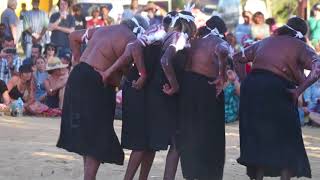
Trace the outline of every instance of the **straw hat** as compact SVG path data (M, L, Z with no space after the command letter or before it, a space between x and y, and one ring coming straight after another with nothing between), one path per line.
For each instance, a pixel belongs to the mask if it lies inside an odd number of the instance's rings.
M46 71L49 71L57 69L67 68L68 66L68 64L63 64L60 60L59 58L55 57L51 59L50 59L47 64L46 67Z

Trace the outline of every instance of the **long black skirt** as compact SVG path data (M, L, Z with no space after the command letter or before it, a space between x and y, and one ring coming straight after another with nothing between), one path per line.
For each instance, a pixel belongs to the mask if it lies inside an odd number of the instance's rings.
M144 48L144 53L145 65L147 72L148 78L144 87L138 90L132 87L132 81L139 79L139 73L136 66L132 66L129 70L129 72L126 76L122 91L123 93L123 97L122 112L123 116L122 121L122 132L121 141L122 147L127 149L134 150L138 150L143 151L152 149L149 144L149 133L150 131L149 124L146 118L146 110L147 112L146 102L145 87L148 87L150 77L152 77L154 65L155 60L158 60L161 51L161 46L157 45L151 45Z
M150 78L150 81L146 87L146 118L148 122L148 133L149 143L150 149L155 151L162 150L167 150L169 145L174 145L175 138L177 130L178 114L178 105L179 93L170 96L164 93L162 89L164 85L168 82L162 68L160 61L163 51L154 64L153 72ZM183 50L178 52L176 56L172 59L174 69L179 83L184 71L184 67L186 60L186 52Z
M243 82L241 85L240 108L240 157L237 162L247 167L247 172L251 179L255 177L257 167L265 169L264 175L273 177L281 175L281 170L288 169L293 172L292 176L301 177L311 177L311 171L307 155L304 146L297 107L293 102L287 90L289 88L295 88L295 85L291 82L266 70L253 70Z
M81 63L75 67L71 73L66 86L63 110L62 112L60 136L56 147L62 148L68 151L76 153L83 156L90 156L104 163L112 163L122 165L124 160L124 154L114 130L113 124L115 108L115 91L114 87L104 85L100 74L94 70L91 66L85 63Z
M181 157L181 165L184 178L189 179L205 179L220 180L223 176L225 157L225 132L224 109L224 97L222 92L217 98L216 95L216 89L215 85L211 85L207 82L214 80L196 73L190 72L186 72L183 79L180 97L179 125L177 139L177 144Z

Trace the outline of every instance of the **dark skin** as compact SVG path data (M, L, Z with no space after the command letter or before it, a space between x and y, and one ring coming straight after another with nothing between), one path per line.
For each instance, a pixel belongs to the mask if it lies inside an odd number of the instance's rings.
M235 64L239 65L241 63L253 62L253 69L262 69L270 71L277 75L282 77L297 84L299 86L295 89L288 89L288 92L291 93L294 103L297 103L298 98L304 91L307 88L320 78L320 58L316 54L314 50L310 48L307 44L302 41L292 37L286 36L275 36L263 40L249 47L244 50L244 57L241 52L234 55L234 60ZM288 169L283 169L281 173L281 180L289 180L291 177L291 171ZM256 180L263 180L264 169L261 167L257 167L258 169ZM307 78L303 73L304 68L312 71Z
M69 36L70 41L70 45L74 57L73 61L73 65L83 62L87 63L99 72L102 78L103 82L108 84L112 86L118 86L120 82L123 72L116 72L112 74L107 82L106 80L105 71L114 64L117 60L123 53L125 48L128 43L133 41L137 38L132 31L128 27L124 25L117 25L111 26L98 28L89 30L88 35L89 43L88 41L87 47L80 57L80 47L82 42L82 38L86 31L87 30L83 30L72 32ZM100 161L92 157L88 156L84 156L84 180L95 180L96 174L100 165Z
M71 33L69 37L70 41L70 45L74 58L73 66L80 62L84 62L88 64L94 68L100 73L102 77L104 82L109 84L113 86L119 86L121 78L123 73L119 71L112 73L112 75L108 76L108 70L119 58L123 54L126 47L129 42L133 42L136 38L136 37L132 31L124 25L114 25L116 26L105 27L90 29L88 33L88 37L89 41L86 48L81 57L80 56L80 48L82 41L82 36L85 34L86 30L82 30ZM116 41L118 43L112 43Z
M200 38L192 42L189 55L190 58L188 62L187 71L191 71L212 78L218 78L213 82L208 82L211 84L217 84L217 95L219 95L223 88L223 85L225 81L226 68L227 58L229 53L228 46L227 42L220 38L216 36L211 35L206 38ZM208 47L214 47L212 48L206 48Z

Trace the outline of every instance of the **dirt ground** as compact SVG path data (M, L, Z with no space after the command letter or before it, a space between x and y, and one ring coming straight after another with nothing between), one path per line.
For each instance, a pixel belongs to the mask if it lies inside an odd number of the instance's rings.
M59 133L60 119L38 118L31 117L15 118L4 116L0 118L0 180L82 180L82 161L81 157L75 154L69 153L61 149L55 147ZM227 154L226 159L224 180L247 180L244 167L236 163L236 159L239 155L239 142L238 123L226 125L226 133L227 143L226 148ZM305 144L312 167L313 179L320 180L320 128L308 127L303 127ZM126 160L124 166L120 166L105 164L102 165L98 173L97 180L120 180L123 178L130 151L126 151ZM159 152L156 156L150 175L150 180L161 180L164 171L164 167L166 152ZM115 121L115 128L119 136L121 129L121 121ZM183 179L180 168L175 179Z

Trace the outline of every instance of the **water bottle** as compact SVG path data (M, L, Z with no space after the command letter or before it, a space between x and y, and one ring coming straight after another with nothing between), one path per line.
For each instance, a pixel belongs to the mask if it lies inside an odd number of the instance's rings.
M17 110L17 116L19 117L23 116L24 103L22 99L19 97L17 101L17 108L16 106Z

